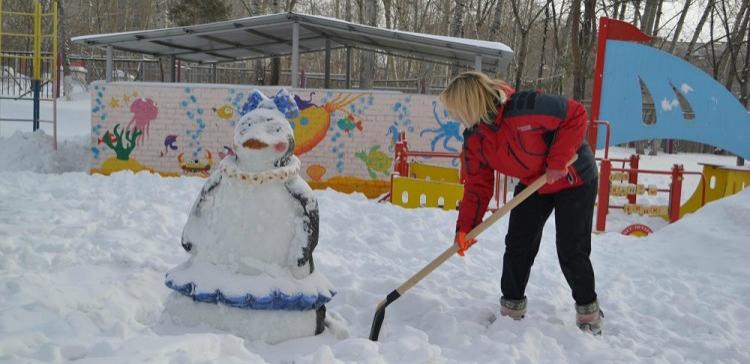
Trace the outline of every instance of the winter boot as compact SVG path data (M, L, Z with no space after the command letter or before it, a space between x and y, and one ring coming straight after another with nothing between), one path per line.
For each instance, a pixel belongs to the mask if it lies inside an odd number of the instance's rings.
M602 311L600 309L597 301L584 305L576 305L576 323L579 329L585 332L595 335L600 335L602 330L602 320L604 316Z
M502 296L500 301L501 305L501 316L507 316L515 320L520 320L524 318L526 311L526 307L527 301L525 297L519 300L507 299Z

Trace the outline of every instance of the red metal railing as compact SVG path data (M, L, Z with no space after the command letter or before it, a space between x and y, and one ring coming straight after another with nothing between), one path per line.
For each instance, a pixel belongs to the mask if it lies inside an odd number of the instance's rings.
M697 175L701 176L702 193L701 202L702 207L705 204L706 182L705 176L700 172L686 172L682 165L675 164L670 171L666 171L642 169L637 169L637 164L638 158L631 158L631 164L633 160L636 162L636 168L612 168L610 160L605 159L601 161L599 188L599 193L597 203L597 212L596 231L605 231L606 225L606 216L610 208L622 208L625 206L619 205L613 205L609 204L610 192L610 177L613 172L627 172L629 175L628 182L632 184L637 184L637 178L639 174L650 174L671 176L672 182L668 189L657 189L657 192L669 192L668 216L670 223L677 221L680 217L681 200L682 190L682 182L685 175ZM627 195L629 204L636 204L636 194Z

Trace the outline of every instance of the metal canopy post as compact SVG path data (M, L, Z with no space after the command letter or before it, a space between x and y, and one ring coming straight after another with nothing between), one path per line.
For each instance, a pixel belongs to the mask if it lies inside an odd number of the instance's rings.
M352 48L350 47L346 47L346 84L345 88L350 90L351 86L351 74Z
M217 63L213 63L211 69L211 78L213 84L217 83Z
M326 39L325 46L325 54L324 77L324 89L330 89L331 67L331 43L330 39Z
M170 55L170 71L171 77L170 81L173 83L178 82L176 81L177 77L176 58L173 54L171 57Z
M107 82L111 82L112 80L113 66L113 47L111 46L107 46L106 51L106 80Z
M482 56L480 55L475 55L475 70L481 72L482 70Z
M292 51L291 82L291 86L294 88L299 87L299 24L295 22L292 25Z

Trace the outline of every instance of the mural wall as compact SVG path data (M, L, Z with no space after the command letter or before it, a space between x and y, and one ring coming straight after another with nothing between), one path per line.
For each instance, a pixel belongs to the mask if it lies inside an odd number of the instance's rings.
M121 170L150 171L167 176L189 175L194 176L208 176L221 159L233 153L232 142L233 129L252 86L148 83L99 83L92 84L92 124L91 173L110 174ZM293 89L300 111L299 117L290 120L296 139L295 152L303 162L302 175L315 189L329 187L345 192L360 191L373 198L388 191L394 146L400 131L406 132L411 150L459 152L463 141L458 121L451 120L435 96L356 90ZM257 87L268 95L275 95L279 87ZM458 160L436 161L429 163L458 165Z

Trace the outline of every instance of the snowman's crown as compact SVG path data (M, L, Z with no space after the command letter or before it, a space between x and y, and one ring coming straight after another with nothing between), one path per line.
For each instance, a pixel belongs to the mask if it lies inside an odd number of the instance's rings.
M243 105L239 112L242 117L253 110L260 109L277 110L283 114L288 118L293 118L297 117L299 113L299 109L294 99L286 89L282 88L276 95L271 98L269 98L260 91L255 89L249 94L247 100Z

